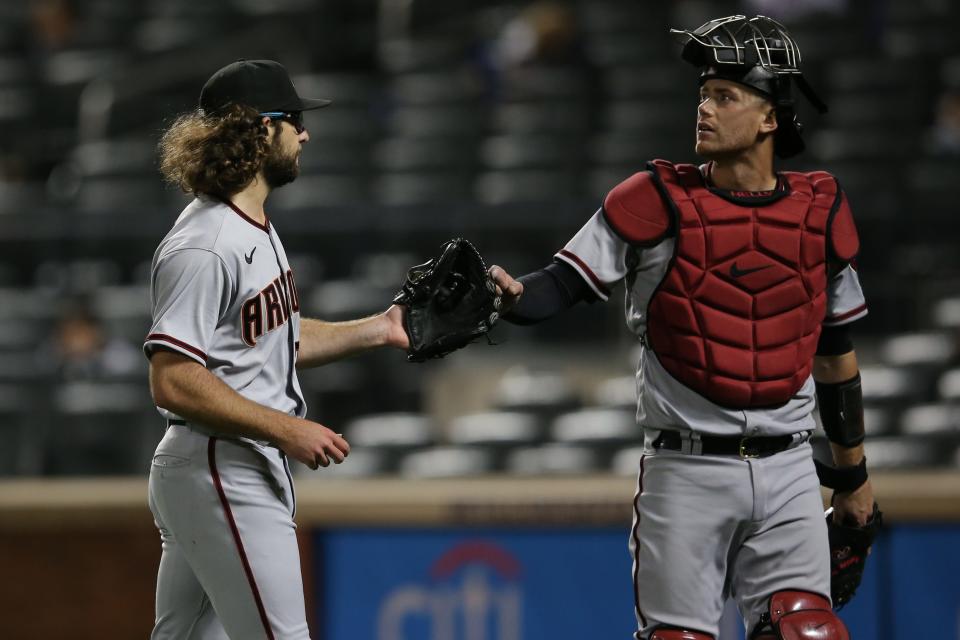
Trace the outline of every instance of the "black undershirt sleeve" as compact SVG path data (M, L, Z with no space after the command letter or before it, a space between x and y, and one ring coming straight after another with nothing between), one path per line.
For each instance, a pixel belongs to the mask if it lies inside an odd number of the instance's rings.
M846 324L837 326L823 326L821 332L816 351L816 355L821 356L832 356L845 354L853 350L853 344L850 336L849 325Z
M555 316L583 300L592 302L598 299L596 295L574 268L560 261L554 261L543 269L521 276L518 280L523 284L524 290L520 300L503 318L509 322L520 325L529 325L538 323Z

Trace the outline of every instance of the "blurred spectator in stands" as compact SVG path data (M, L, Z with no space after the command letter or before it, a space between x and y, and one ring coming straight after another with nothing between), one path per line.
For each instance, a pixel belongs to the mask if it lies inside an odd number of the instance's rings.
M77 112L76 87L56 87L50 78L51 59L77 44L81 16L77 0L28 0L24 24L19 25L12 48L19 58L18 63L24 66L24 74L29 80L29 102L23 109L21 121L30 125L12 129L4 141L6 149L0 162L0 173L4 179L18 181L46 179L72 141Z
M143 369L138 349L124 340L107 335L102 323L84 298L71 299L65 304L49 340L40 347L38 354L39 366L51 375L60 379L69 381L99 379L127 376Z
M939 99L933 123L928 133L927 147L929 152L936 155L960 156L960 89L949 89Z
M507 69L533 62L549 63L564 63L575 61L577 52L577 35L574 17L570 8L562 4L548 0L540 0L523 9L521 13L505 24L494 44L492 53L498 66Z
M30 30L31 42L35 51L41 53L62 50L71 44L75 34L78 17L74 0L31 0L29 7Z
M586 58L573 11L565 4L552 0L539 0L525 7L517 14L501 25L490 38L479 44L473 55L474 61L487 80L492 98L498 97L503 76L514 70L531 64L554 65L575 65L585 62Z

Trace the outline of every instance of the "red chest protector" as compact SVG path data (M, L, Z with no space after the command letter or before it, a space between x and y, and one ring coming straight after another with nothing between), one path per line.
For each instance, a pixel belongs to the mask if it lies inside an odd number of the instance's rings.
M717 404L738 409L785 404L801 387L809 376L826 308L827 264L849 262L856 254L859 244L850 209L835 179L826 172L781 173L789 188L766 199L741 200L716 194L707 187L697 167L654 160L645 172L636 174L611 191L604 203L604 217L619 235L633 244L651 245L672 234L676 239L674 257L649 303L646 341L669 374Z

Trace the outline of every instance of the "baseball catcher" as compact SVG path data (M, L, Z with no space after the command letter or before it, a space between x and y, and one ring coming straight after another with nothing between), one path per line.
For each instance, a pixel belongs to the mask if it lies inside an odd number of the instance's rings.
M796 107L801 96L820 112L827 108L804 78L799 47L783 25L767 17L735 15L711 21L695 29L673 31L683 45L679 56L698 70L699 99L689 104L695 153L705 161L698 165L656 159L609 190L600 207L544 268L521 276L522 298L506 301L505 321L536 325L579 303L609 300L613 286L624 283L626 325L639 342L637 420L645 442L638 466L631 545L637 640L715 640L725 600L736 600L750 640L849 640L849 632L832 608L845 604L855 591L880 518L866 470L860 375L849 326L868 312L855 261L860 245L851 204L836 178L826 171L785 171L776 169L776 158L792 158L805 149ZM810 444L816 404L830 444L836 478L832 517L826 525ZM510 280L496 265L490 271L501 282Z
M431 358L439 358L463 347L489 332L498 319L499 299L496 285L488 273L482 257L470 242L460 237L444 243L440 255L410 269L401 288L394 298L394 303L406 306L404 325L409 338L408 361L421 362Z

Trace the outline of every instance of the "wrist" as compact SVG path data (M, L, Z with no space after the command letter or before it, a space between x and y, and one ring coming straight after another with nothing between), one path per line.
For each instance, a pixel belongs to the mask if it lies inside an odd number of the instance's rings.
M831 449L834 465L839 468L843 468L859 466L864 459L864 448L862 444L854 447L846 447L832 443Z
M390 331L391 327L389 318L386 311L374 316L370 332L368 333L365 347L372 348L386 346L390 344Z
M299 418L292 416L284 415L284 419L277 421L274 433L274 444L286 452L293 442L298 425Z
M868 474L866 468L866 459L862 457L858 464L850 466L828 466L816 460L814 462L821 485L832 489L837 493L852 493L868 482Z

